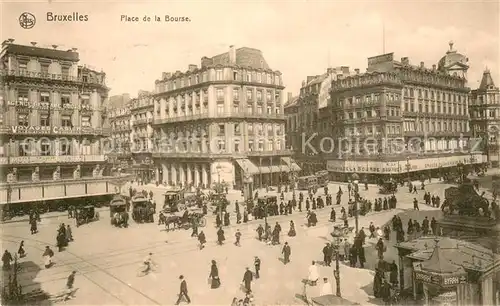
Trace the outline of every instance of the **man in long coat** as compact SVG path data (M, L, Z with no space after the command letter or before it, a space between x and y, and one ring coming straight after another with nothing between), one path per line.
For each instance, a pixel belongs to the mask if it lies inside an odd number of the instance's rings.
M243 277L243 281L246 293L251 293L251 283L253 279L253 275L251 271L250 271L248 267L247 267Z
M291 249L288 243L289 242L285 242L284 246L282 250L282 254L284 255L284 263L285 265L290 262Z

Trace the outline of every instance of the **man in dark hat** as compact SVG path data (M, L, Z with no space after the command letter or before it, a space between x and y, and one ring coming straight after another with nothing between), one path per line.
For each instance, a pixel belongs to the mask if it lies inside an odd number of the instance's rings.
M260 274L259 274L261 263L261 261L259 257L257 256L256 255L254 260L255 272L255 277L256 279L260 278Z
M177 302L174 304L178 306L184 296L185 300L186 298L187 303L189 303L191 302L189 297L188 294L187 283L185 280L183 275L180 275L179 278L181 280L180 287L180 291L179 293Z
M282 250L282 254L284 255L284 263L285 265L290 262L291 249L288 243L289 242L285 242L284 246Z

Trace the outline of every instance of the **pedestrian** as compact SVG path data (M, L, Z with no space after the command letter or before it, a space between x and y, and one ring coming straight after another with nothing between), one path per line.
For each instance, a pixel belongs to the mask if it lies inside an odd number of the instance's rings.
M196 220L193 220L192 223L192 230L191 237L197 237L199 233L198 232L198 225Z
M282 254L284 255L284 261L283 261L285 265L290 262L291 249L288 243L289 242L285 242L284 246L282 250Z
M221 283L219 276L219 274L217 264L215 260L212 260L211 263L211 270L209 276L210 281L211 279L211 289L216 289L220 287Z
M191 301L188 295L187 283L185 280L183 275L180 275L179 278L181 280L180 287L180 291L179 293L177 302L174 304L178 306L184 296L188 304L191 302Z
M264 229L260 223L258 227L256 230L258 234L258 237L259 241L262 241L262 237L264 230Z
M390 272L389 279L391 284L395 286L398 284L398 267L394 260L393 260L391 264L390 265Z
M312 261L312 263L308 270L309 274L308 275L308 280L311 286L315 286L316 285L319 278L319 274L317 266L315 265L315 261Z
M8 250L5 250L3 256L2 255L3 269L5 270L9 270L10 268L11 261L13 261L13 258L11 254Z
M332 259L331 261L331 257L330 250L331 250L329 242L328 244L327 242L322 251L323 253L324 265L326 266L330 266Z
M64 301L71 299L74 297L73 295L75 291L74 292L73 287L75 279L76 271L72 271L72 273L68 276L66 286L66 293L64 299Z
M251 271L250 271L248 267L246 267L246 270L243 277L243 281L245 292L248 294L252 292L251 287L251 283L253 279L253 275Z
M381 239L380 237L375 247L376 251L377 250L378 257L381 261L383 259L384 255L383 255L386 250L386 246L384 245L382 237Z
M38 232L37 227L37 219L35 218L31 218L30 223L30 230L32 235L37 233Z
M325 277L323 280L324 281L323 285L321 289L320 296L331 295L333 294L333 290L332 285L328 280L329 279Z
M52 263L52 257L54 256L54 252L51 250L49 246L46 246L45 250L42 256L44 257L44 264L47 269L51 267Z
M198 235L198 240L200 244L199 246L200 250L204 248L204 244L206 243L206 238L204 233L202 229Z
M70 241L74 241L73 238L72 234L72 230L69 224L68 224L66 228L65 234L66 232L66 238L68 242Z
M290 228L288 234L289 237L293 237L297 235L296 234L294 223L292 219L290 222Z
M435 237L437 234L437 222L435 218L433 216L432 219L430 223L431 231L432 229L432 233Z
M415 197L413 201L413 206L414 210L419 210L418 201ZM416 189L417 188L413 189L416 190Z
M336 213L334 208L333 207L330 213L330 221L335 222L336 222Z
M18 251L19 257L22 258L26 256L26 253L24 249L24 241L21 241Z
M259 257L257 256L256 255L254 260L255 272L255 277L256 279L260 278L260 273L259 273L261 265L261 261Z
M236 240L234 244L237 246L240 246L240 239L242 234L241 233L239 230L238 228L235 234L235 238Z
M219 245L222 245L224 240L225 240L224 231L222 228L221 226L217 232L218 242Z

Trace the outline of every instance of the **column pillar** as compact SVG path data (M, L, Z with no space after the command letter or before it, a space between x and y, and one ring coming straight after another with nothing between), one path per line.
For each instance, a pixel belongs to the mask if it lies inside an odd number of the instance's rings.
M182 164L179 164L180 178L180 184L181 182L184 187L186 184L186 177L185 172L184 163L180 163Z
M482 298L482 304L485 305L494 305L493 292L493 279L490 277L488 277L482 281Z
M155 171L155 181L158 182L160 181L160 166L157 165Z
M192 173L192 168L190 164L188 164L186 165L187 171L187 177L186 175L187 180L187 184L189 185L193 184Z
M200 179L199 166L195 164L194 167L194 176L193 180L195 188L199 188L198 187L200 183Z
M209 186L208 177L207 169L207 165L206 164L202 164L201 168L202 184L203 184L207 187Z
M178 184L177 179L177 170L175 165L173 164L171 164L171 180L172 184L178 185L176 184Z
M163 175L163 181L161 182L166 183L168 184L169 173L169 169L165 163L163 163L161 164Z

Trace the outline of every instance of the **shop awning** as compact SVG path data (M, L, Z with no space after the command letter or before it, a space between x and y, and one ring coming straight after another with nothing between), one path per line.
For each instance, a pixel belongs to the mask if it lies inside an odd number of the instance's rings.
M285 173L290 172L290 167L286 165L280 165L282 166L276 165L272 165L274 166L262 166L258 168L260 168L260 172L257 173L261 173L264 174L269 173L277 173L281 172Z
M236 161L241 168L246 174L250 174L251 175L260 173L259 168L252 162L248 159L236 159Z
M290 157L282 157L281 160L287 165L288 165L291 171L297 172L301 171L301 169L295 161Z

